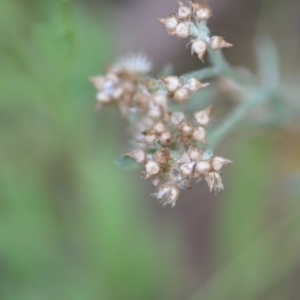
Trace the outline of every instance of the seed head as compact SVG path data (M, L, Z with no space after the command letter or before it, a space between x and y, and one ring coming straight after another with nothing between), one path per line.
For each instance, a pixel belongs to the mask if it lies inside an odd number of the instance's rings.
M159 136L159 143L163 146L167 146L171 144L172 142L173 137L172 133L168 132L165 132Z
M209 85L209 83L202 83L198 80L194 78L190 78L187 82L187 86L190 91L194 92Z
M200 127L195 128L193 134L193 140L201 142L204 144L206 144L206 132L205 128L204 128L200 126Z
M178 24L178 21L176 17L174 16L169 16L171 17L159 19L159 22L164 25L166 29L169 34L174 35L175 33L175 29Z
M212 161L212 166L215 171L218 172L221 170L223 166L229 164L233 162L231 160L220 157L214 157Z
M179 78L176 76L171 76L167 77L163 77L161 78L164 83L167 90L171 93L175 92L181 85Z
M185 22L181 22L183 23L180 23L176 26L175 31L176 36L178 36L180 38L184 38L188 37L190 32L190 28L189 23Z
M196 121L199 125L203 125L204 126L208 124L209 123L212 111L212 106L210 106L205 109L197 112L194 115L194 117Z
M154 161L151 160L149 161L145 164L145 179L147 179L154 175L158 174L160 172L160 168L159 163L158 163Z
M211 16L211 10L208 5L206 1L200 4L198 3L191 3L194 12L195 18L198 22L205 21L207 21Z
M193 132L193 128L191 124L184 121L184 122L181 123L178 127L178 128L182 133L182 134L187 136L192 134Z
M126 154L126 156L133 158L136 162L140 164L144 164L146 160L146 152L144 150L138 149L133 151L132 151Z
M214 36L210 38L210 42L209 42L212 49L214 50L218 50L222 48L228 48L234 46L231 44L226 42L222 37L218 36Z
M197 54L199 59L203 61L203 58L205 54L207 49L207 45L206 42L200 39L196 40L195 39L192 43L191 50L192 50L192 54L195 53Z
M164 206L168 204L171 204L172 207L174 207L179 196L180 191L179 190L176 186L167 184L165 185L160 187L157 192L152 195L155 196L163 205Z
M173 125L177 126L182 122L184 121L185 117L184 113L180 112L173 112L175 113L171 113L170 121Z
M170 157L170 153L168 149L164 148L161 149L156 151L153 156L153 159L157 162L161 164L165 164L169 161Z
M190 92L185 88L180 88L176 90L174 94L174 99L176 103L180 104L184 104L188 101L190 96Z
M195 164L194 162L189 162L191 163L185 163L183 164L179 167L182 177L187 177L191 175L193 171Z
M205 179L209 187L211 193L212 189L213 191L214 189L215 193L220 192L220 190L224 189L224 186L223 186L221 177L219 173L215 172L210 172L209 174L205 176Z
M178 1L178 5L179 5L177 14L178 18L182 20L186 20L191 16L192 12L190 8L186 6L181 2Z
M166 128L164 124L160 122L158 123L157 123L153 126L153 130L155 134L160 135L166 131Z
M207 176L211 169L211 166L209 162L207 161L201 161L197 163L195 169L197 174L201 176Z
M193 161L200 161L202 158L203 153L202 152L199 148L194 145L191 145L188 150L188 154L189 158Z

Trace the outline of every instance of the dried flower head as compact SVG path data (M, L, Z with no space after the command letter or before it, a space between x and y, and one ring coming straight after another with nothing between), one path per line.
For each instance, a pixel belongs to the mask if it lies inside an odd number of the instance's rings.
M212 12L206 0L199 4L196 0L192 0L186 5L179 1L177 1L178 7L177 13L171 14L169 17L158 20L165 26L167 33L171 35L175 35L181 38L191 37L192 53L196 53L199 59L203 61L203 58L206 52L208 47L210 47L214 50L217 50L223 48L231 47L232 45L226 42L221 37L217 36L210 37L210 32L207 26L207 20L212 16Z
M147 57L140 54L123 57L108 67L104 75L91 77L90 80L96 90L97 109L101 109L109 104L118 106L123 116L130 122L131 143L136 149L125 154L143 167L142 175L144 179L152 178L152 183L156 187L156 191L153 195L164 205L174 206L182 189L190 189L193 183L206 182L210 191L218 192L223 189L223 185L220 173L225 165L232 163L231 160L219 156L215 156L207 149L206 142L207 126L211 118L212 106L196 111L189 107L189 113L173 110L183 110L184 106L189 100L192 94L208 86L210 83L203 83L195 77L191 77L170 75L165 77L152 78L148 73L151 69L151 64ZM221 48L233 46L217 35L210 38L210 33L206 23L211 16L211 10L206 2L199 3L195 0L191 0L186 5L177 0L178 6L177 12L159 20L169 34L182 38L191 37L191 52L197 54L202 61L207 49L217 50Z

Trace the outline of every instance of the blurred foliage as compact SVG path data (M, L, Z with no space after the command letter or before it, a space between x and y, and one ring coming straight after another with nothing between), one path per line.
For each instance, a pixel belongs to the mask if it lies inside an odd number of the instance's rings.
M1 278L0 299L9 299L154 299L165 293L164 298L168 298L168 287L174 278L175 250L172 234L165 238L168 230L162 230L145 218L137 205L138 193L130 180L112 164L112 157L118 153L113 135L117 135L115 123L116 116L112 111L100 117L94 113L93 91L88 82L88 76L99 71L100 64L105 64L109 51L109 39L105 31L105 25L91 18L82 7L71 7L67 0L28 7L20 1L1 1L1 42L0 115L0 160L1 164L0 179L0 248Z

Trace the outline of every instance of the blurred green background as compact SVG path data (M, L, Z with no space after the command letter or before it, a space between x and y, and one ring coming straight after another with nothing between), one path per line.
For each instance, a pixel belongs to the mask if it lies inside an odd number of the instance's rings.
M251 69L255 69L251 45L257 32L268 33L275 39L281 59L282 71L282 90L287 117L279 124L244 128L235 133L217 149L217 154L230 158L235 163L224 171L225 191L216 197L208 193L206 186L200 185L182 194L175 209L161 207L150 195L152 188L141 180L138 172L128 173L112 164L114 157L128 149L123 129L126 123L120 119L117 110L111 109L98 113L94 111L94 91L87 80L89 76L98 74L113 57L125 51L147 48L147 41L132 39L134 32L128 31L129 41L124 36L120 23L124 22L124 27L149 19L165 35L165 31L156 24L156 19L171 12L177 6L171 1L66 1L40 1L2 0L0 4L0 290L0 300L98 300L195 299L220 300L269 300L300 299L300 169L299 78L299 35L297 31L299 4L288 0L284 5L279 1L268 2L256 1L239 11L238 2L230 0L225 8L217 1L211 1L221 19L212 21L212 29L236 40L237 44L229 58L234 64L243 62ZM199 68L181 42L174 42L178 44L168 57L178 71L187 71L189 67ZM164 37L164 44L158 33L147 34L147 40L156 40L159 46L149 52L159 63L167 58L160 48L168 46L169 37ZM248 27L238 26L244 15L246 20L255 19ZM218 112L233 104L228 100L216 106ZM276 20L282 25L278 31L273 25ZM154 8L153 15L148 9L151 2ZM238 10L241 14L234 19Z

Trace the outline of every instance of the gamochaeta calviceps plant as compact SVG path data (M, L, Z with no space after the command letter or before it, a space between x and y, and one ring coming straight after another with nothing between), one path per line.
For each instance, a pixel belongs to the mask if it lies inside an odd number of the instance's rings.
M230 132L234 129L252 107L269 99L275 91L259 84L258 80L249 76L245 77L242 73L231 67L222 55L221 49L233 46L222 37L211 34L207 24L212 12L207 2L199 3L195 1L184 3L178 1L177 11L159 20L168 34L181 38L188 38L191 52L199 57L199 64L203 63L206 53L211 66L179 76L162 74L154 78L149 75L152 65L148 58L141 54L134 54L120 58L107 67L105 75L91 77L90 80L96 89L96 110L101 110L110 105L118 106L121 115L128 120L130 125L132 151L120 157L116 160L119 165L131 163L138 163L142 168L142 178L151 180L156 190L153 194L163 205L169 204L174 206L180 194L181 190L190 188L193 183L203 182L207 184L210 191L219 192L224 188L221 174L225 166L233 162L229 159L219 156L214 151L217 144ZM240 98L233 110L224 118L217 127L207 132L206 127L210 121L213 109L211 105L202 108L201 100L197 106L197 97L201 98L201 93L210 84L207 80L215 77L225 77L230 79ZM191 110L189 104L191 98L196 91L197 95Z

